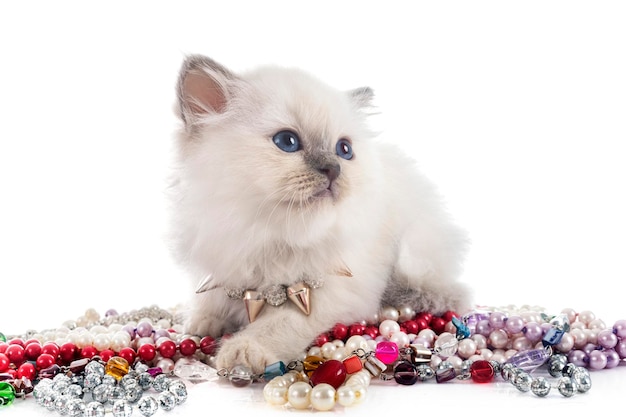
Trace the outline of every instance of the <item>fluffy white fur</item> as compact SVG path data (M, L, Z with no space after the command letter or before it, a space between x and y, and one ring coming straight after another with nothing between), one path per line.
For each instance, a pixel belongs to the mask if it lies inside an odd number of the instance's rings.
M216 289L192 296L186 327L186 332L217 337L227 333L232 334L221 343L216 359L218 368L244 364L259 372L269 363L292 360L309 346L314 339L338 322L349 323L374 317L383 305L408 305L415 310L439 313L452 309L460 312L470 306L469 293L458 281L467 242L464 232L451 222L433 185L417 171L414 162L397 148L376 139L367 126L367 112L373 95L368 87L345 92L330 87L300 70L269 66L238 75L204 56L189 56L182 67L178 87L181 128L178 138L178 151L172 202L174 252L197 284L210 274ZM305 316L289 301L278 307L266 306L255 321L250 324L242 301L229 299L222 287L257 289L273 284L292 285L305 277L323 277L324 287L311 291L312 314ZM302 148L296 152L284 152L273 143L273 136L284 129L298 134ZM349 139L355 155L350 161L339 157L335 150L338 139ZM326 167L339 165L339 176L331 182ZM348 267L354 277L341 276L340 271Z

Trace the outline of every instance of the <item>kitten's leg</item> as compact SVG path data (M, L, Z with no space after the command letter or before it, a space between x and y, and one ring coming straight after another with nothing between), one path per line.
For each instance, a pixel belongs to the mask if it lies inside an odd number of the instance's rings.
M186 333L201 336L210 336L216 338L228 333L232 333L238 330L244 322L244 315L239 308L241 304L220 294L208 293L196 295L191 305L190 309L185 312L184 328Z
M448 310L452 310L461 313L467 311L471 306L471 292L468 286L458 281L466 248L466 241L462 232L452 228L446 228L442 230L426 229L422 227L419 231L409 229L399 243L399 251L392 278L383 297L383 306L411 306L417 311L428 311L434 314L440 314Z

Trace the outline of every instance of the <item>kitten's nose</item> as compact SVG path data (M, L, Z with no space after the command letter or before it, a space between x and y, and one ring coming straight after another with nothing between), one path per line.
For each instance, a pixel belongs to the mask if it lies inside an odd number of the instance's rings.
M318 171L324 174L328 178L331 183L339 176L340 172L341 169L339 164L338 163L334 163L332 164L327 164L322 166L318 168Z

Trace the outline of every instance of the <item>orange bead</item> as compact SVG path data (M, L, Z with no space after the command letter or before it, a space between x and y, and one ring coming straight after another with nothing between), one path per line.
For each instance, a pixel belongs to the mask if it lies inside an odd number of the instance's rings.
M347 374L352 374L357 372L364 368L361 360L358 356L354 355L347 358L343 361L343 363L346 369Z
M114 377L118 381L122 379L129 371L130 367L128 362L123 358L118 356L114 356L106 362L105 369L105 373Z

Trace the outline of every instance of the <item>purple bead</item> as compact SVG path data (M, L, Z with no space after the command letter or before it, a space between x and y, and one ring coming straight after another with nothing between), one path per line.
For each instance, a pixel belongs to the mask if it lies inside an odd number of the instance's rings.
M493 312L489 317L488 322L489 320L489 324L492 329L501 329L505 327L506 316L504 313L500 312Z
M462 320L469 328L471 333L474 334L476 333L476 327L478 322L482 320L487 320L489 317L489 312L483 311L473 311L463 316Z
M110 309L105 312L105 317L115 317L119 315L119 313L114 309Z
M146 321L141 321L143 322L138 323L136 331L138 336L143 337L148 337L152 336L153 327L150 323Z
M521 332L524 327L524 321L521 317L517 316L510 316L506 321L505 328L508 333L512 334L516 334Z
M568 355L568 362L569 362L577 366L584 367L586 367L588 362L588 357L586 353L584 351L576 349L577 350L571 350Z
M162 368L158 367L154 367L152 368L148 368L146 372L152 376L153 377L154 377L163 373L162 370Z
M609 369L614 368L618 366L621 360L620 357L617 352L613 349L608 349L604 351L604 353L607 359L607 363L606 364L605 369Z
M526 324L522 331L527 339L532 343L535 343L542 339L543 331L541 327L537 322L531 322Z
M618 354L621 359L622 359L626 358L626 340L622 340L620 341L619 341L615 348L615 350Z
M609 349L614 348L617 344L618 340L617 336L613 333L612 329L606 329L599 332L597 336L597 340L598 344L604 348Z
M534 349L532 350L522 351L516 354L507 360L506 363L509 363L513 365L517 368L521 369L527 372L530 372L535 369L544 364L550 357L550 355L546 349Z
M441 383L449 381L455 378L456 376L456 372L453 366L449 365L451 366L446 366L438 367L435 372L436 381L437 383Z
M597 346L591 343L587 343L582 349L587 355L590 355L590 353L598 349Z
M154 339L157 340L163 337L170 339L170 332L167 330L163 329L159 329L155 331Z
M600 370L605 368L607 364L607 357L603 352L598 350L593 350L589 355L589 368L597 370Z
M617 320L613 327L613 332L615 333L618 338L626 338L626 320Z
M476 328L475 333L480 334L486 337L490 336L491 330L488 320L481 320L476 324Z
M135 329L133 326L126 324L128 325L123 326L121 330L124 331L125 331L130 335L131 339L131 340L135 338L136 334Z

